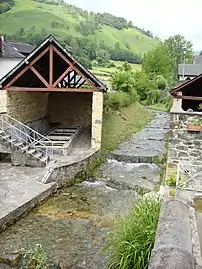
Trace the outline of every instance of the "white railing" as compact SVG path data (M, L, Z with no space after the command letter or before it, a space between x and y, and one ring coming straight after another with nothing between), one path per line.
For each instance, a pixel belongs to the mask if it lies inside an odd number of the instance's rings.
M46 160L44 161L47 165L48 160L53 154L53 142L49 139L26 125L18 121L10 116L6 114L1 114L0 117L0 126L1 130L5 133L7 140L8 141L12 144L20 148L26 152L40 160Z
M179 162L177 167L176 184L176 188L179 188L189 190L202 191L202 165L194 165L190 163Z

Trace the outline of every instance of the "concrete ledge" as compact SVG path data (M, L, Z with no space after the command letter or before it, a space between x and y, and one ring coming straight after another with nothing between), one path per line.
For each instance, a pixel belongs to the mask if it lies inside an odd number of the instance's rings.
M49 185L46 190L42 192L33 198L29 200L25 203L23 204L19 207L13 210L12 210L7 214L4 217L0 218L0 232L4 231L5 230L21 218L29 213L35 206L40 204L41 203L56 191L57 189L55 185Z
M167 201L163 203L160 214L159 221L154 248L152 252L151 260L150 264L149 269L194 269L194 259L192 251L192 243L191 228L189 214L189 207L182 202L174 200L175 201Z

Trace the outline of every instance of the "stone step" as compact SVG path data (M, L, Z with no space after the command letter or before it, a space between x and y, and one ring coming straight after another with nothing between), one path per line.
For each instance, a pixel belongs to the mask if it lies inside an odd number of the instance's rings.
M21 147L20 148L24 145L23 144L22 142L18 142L13 144L17 147Z
M32 155L38 159L42 159L43 158L43 154L41 152L37 152Z
M42 162L47 163L49 161L49 157L47 156L43 157L39 160Z
M36 151L37 150L32 148L28 150L27 149L27 153L31 155L33 155Z

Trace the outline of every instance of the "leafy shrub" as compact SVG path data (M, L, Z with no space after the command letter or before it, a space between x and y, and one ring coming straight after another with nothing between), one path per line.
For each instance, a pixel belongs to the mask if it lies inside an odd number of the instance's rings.
M151 83L151 81L148 75L144 72L137 72L133 74L134 81L135 79L134 87L136 90L140 100L142 101L147 99L147 95L150 90L156 89L156 85L153 83Z
M135 206L126 217L118 221L113 230L109 235L108 242L106 249L105 249L108 253L109 257L108 268L133 269L147 269L149 265L151 253L154 245L159 216L161 204L161 200L157 199L148 198L143 200Z
M160 98L160 91L157 89L152 89L148 91L147 95L147 99L146 103L149 105L152 105L158 103L158 102Z
M164 76L160 75L157 75L155 79L155 83L156 83L158 89L160 90L164 90L167 86L167 83L168 85L166 78L165 80Z
M121 91L129 93L133 91L135 85L135 81L132 73L123 70L123 71L116 72L112 77L111 82L112 89L116 91Z
M107 106L108 107L115 110L119 109L119 108L128 106L134 101L130 94L129 94L125 92L117 92L113 93L108 93L107 96L106 104Z

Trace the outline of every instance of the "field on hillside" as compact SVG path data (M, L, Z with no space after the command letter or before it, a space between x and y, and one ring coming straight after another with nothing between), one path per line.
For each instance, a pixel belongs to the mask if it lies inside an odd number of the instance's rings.
M2 34L12 35L20 31L21 27L25 33L32 33L33 31L40 32L43 28L48 33L60 38L65 39L66 35L71 35L75 37L79 37L83 35L78 30L78 26L82 21L86 22L87 20L78 13L72 11L69 6L65 7L58 5L54 5L41 3L30 0L15 0L15 6L10 10L0 15L0 30ZM134 53L143 54L157 45L159 41L144 34L135 28L126 28L119 30L113 27L106 25L102 25L100 29L95 31L92 36L99 40L103 40L105 44L113 47L118 42L121 48L126 49Z
M111 61L117 66L113 67L104 67L96 66L90 71L99 78L103 79L104 80L108 81L110 78L118 69L120 67L123 65L123 62L117 61ZM131 65L133 71L136 72L141 70L141 65L137 64L130 64L130 67Z

